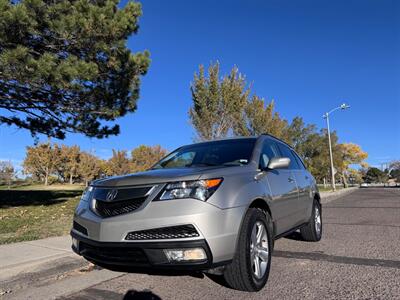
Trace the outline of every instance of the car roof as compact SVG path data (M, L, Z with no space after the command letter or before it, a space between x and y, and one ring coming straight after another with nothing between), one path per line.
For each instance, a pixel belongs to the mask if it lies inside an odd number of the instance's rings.
M196 142L191 144L187 144L180 147L179 148L188 146L195 145L211 143L221 141L229 141L238 140L253 139L257 139L264 136L267 136L276 140L284 144L290 148L290 149L295 151L293 147L281 139L278 138L268 133L264 133L258 136L240 136L221 138L215 139L213 140Z
M243 140L250 139L248 140L253 139L255 140L259 138L258 136L236 136L234 137L220 138L207 141L203 141L197 142L190 144L183 145L182 147L186 147L187 146L204 144L216 142L225 141Z

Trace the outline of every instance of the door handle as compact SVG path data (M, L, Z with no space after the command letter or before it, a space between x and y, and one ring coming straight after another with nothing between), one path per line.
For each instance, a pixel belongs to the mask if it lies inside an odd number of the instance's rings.
M293 183L294 181L294 179L290 177L288 178L288 182Z
M264 176L264 172L260 172L254 176L254 180L256 181L259 181Z

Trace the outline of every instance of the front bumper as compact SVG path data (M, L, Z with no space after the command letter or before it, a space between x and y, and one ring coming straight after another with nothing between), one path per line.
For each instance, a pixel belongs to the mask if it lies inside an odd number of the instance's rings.
M206 240L183 241L177 242L147 242L137 243L115 242L100 242L91 240L71 231L72 238L76 240L72 248L75 253L82 256L89 261L97 265L111 270L125 272L145 273L168 271L174 270L179 271L187 271L206 270L230 263L230 261L226 261L218 263L213 263L212 254ZM185 249L188 248L202 248L206 254L206 259L197 261L179 262L170 262L167 258L164 252L165 249Z
M243 206L226 209L221 209L207 202L191 199L182 199L178 200L158 201L150 201L142 208L134 212L109 218L101 218L90 209L88 203L81 203L78 207L73 220L85 229L83 233L73 228L72 234L79 240L103 247L110 245L120 247L150 249L160 249L160 247L180 245L185 248L191 247L191 243L199 243L204 246L207 254L207 263L203 264L202 268L232 260L235 252L238 233L240 229L241 221L247 208ZM175 226L179 225L192 225L198 233L197 237L156 240L152 239L144 241L128 240L127 236L132 232ZM161 265L150 260L150 265Z

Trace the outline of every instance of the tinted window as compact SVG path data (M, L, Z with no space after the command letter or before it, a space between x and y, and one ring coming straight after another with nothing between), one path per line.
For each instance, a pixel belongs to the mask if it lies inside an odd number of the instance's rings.
M297 154L297 153L292 150L292 153L296 159L297 162L300 169L306 169L306 166L305 168L304 164L300 158Z
M279 148L281 152L283 157L287 157L291 160L290 161L289 169L300 169L299 165L298 164L297 160L292 152L286 145L279 143Z
M172 159L165 160L165 162L162 167L165 168L171 168L182 167L191 165L195 156L195 152L191 151L187 151L189 152L184 152L180 153L172 158Z
M274 157L280 157L281 155L278 148L277 144L274 141L270 140L266 140L263 145L263 146L260 157L259 168L262 169L266 168L268 164L270 159Z
M240 165L249 163L256 140L253 138L248 138L244 139L238 139L218 141L204 143L186 146L178 149L170 154L166 157L158 162L152 169L165 168L180 168L184 167L207 166L230 165Z

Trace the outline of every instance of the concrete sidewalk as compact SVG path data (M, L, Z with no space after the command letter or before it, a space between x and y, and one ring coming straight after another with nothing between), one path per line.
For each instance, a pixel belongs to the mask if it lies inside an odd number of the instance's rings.
M71 236L62 236L60 237L55 237L32 241L14 243L12 244L0 245L0 280L14 276L21 272L34 267L50 260L70 256L78 256L71 251Z
M74 293L86 288L122 275L123 273L114 272L95 267L81 257L75 254L71 249L71 236L63 236L26 242L22 242L0 246L0 299L36 299L54 299Z
M348 187L350 188L346 188L338 190L334 192L330 191L326 192L322 192L320 193L321 199L321 203L324 204L337 199L345 196L359 189L359 187Z

